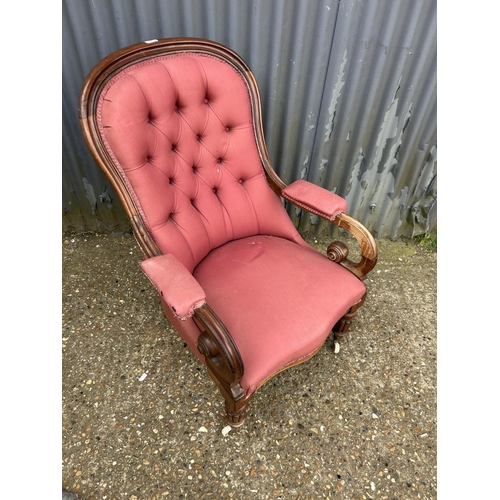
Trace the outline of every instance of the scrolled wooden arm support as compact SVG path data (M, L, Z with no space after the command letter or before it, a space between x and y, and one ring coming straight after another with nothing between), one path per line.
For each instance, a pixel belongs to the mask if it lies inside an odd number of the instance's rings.
M334 193L305 180L298 180L283 188L274 178L268 177L269 182L281 191L281 196L295 205L345 229L355 237L360 247L362 255L360 262L356 263L349 260L347 246L339 242L334 242L327 248L327 254L330 259L341 264L362 280L375 265L377 261L377 246L370 232L359 222L346 214L347 206L347 201Z
M344 213L340 213L332 222L346 230L355 237L360 247L362 257L358 263L356 263L348 259L348 250L346 245L341 242L335 241L330 244L327 249L327 256L332 260L339 263L349 270L359 278L363 280L376 264L378 257L378 250L374 239L370 232L358 221Z
M198 348L201 354L205 356L206 361L209 368L217 377L220 382L227 386L233 398L237 399L245 395L240 383L244 370L243 362L235 343L230 334L223 324L211 308L206 303L202 306L195 310L194 316L203 327L205 331L201 333L198 339Z
M233 427L239 427L244 423L247 408L250 397L247 398L244 390L240 382L244 372L243 361L236 345L230 334L222 322L208 305L205 304L195 310L194 315L196 319L204 329L198 339L198 349L205 359L209 373L219 388L226 402L226 414L229 424Z

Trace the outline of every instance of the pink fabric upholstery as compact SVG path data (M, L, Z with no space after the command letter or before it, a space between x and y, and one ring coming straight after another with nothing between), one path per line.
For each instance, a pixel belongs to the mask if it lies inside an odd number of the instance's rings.
M193 317L185 320L181 320L175 316L173 312L165 301L161 297L161 304L164 311L165 315L175 329L186 343L189 348L202 363L206 364L205 358L199 351L197 345L198 338L200 334L200 330Z
M280 200L267 183L255 140L250 96L245 79L229 64L211 55L188 52L154 58L128 66L106 84L99 98L96 113L98 127L109 155L126 182L143 220L163 255L144 261L142 267L159 292L166 315L197 357L204 362L196 346L200 331L192 316L194 308L206 301L219 316L235 340L245 366L242 384L248 396L277 370L310 354L320 347L339 318L364 295L365 287L354 275L309 247L297 232ZM311 211L331 218L348 207L332 193L298 181L285 190L284 196Z
M185 320L192 317L195 308L199 307L205 303L205 293L190 272L171 254L167 254L147 259L140 264L141 268L157 290L159 294L169 307L177 318L181 320Z
M215 57L199 53L184 53L159 57L132 65L107 82L97 105L97 121L106 147L117 168L125 176L146 224L162 253L172 253L190 272L213 249L231 240L257 234L272 234L305 245L289 218L279 198L268 186L255 142L249 92L245 81L233 67Z
M345 314L350 307L361 299L365 292L365 285L351 273L313 249L300 246L285 239L268 236L254 236L231 242L211 252L195 269L194 276L205 291L208 303L224 323L236 342L245 367L242 385L248 396L267 378L286 364L308 355L320 347L337 321Z
M339 196L321 187L307 181L301 180L297 180L285 188L282 193L284 198L290 200L296 205L310 212L327 219L332 220L340 213L347 211L347 201Z

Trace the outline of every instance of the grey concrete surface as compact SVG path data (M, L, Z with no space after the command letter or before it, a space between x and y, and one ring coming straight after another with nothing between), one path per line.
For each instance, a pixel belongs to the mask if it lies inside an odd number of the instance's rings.
M368 296L338 354L334 354L330 338L312 360L279 374L258 391L250 406L245 426L224 436L223 400L205 370L164 318L155 290L138 267L143 256L131 234L62 234L62 330L62 489L80 499L245 499L437 499L436 354L436 253L426 252L414 242L379 241L380 261L367 280ZM308 240L322 250L328 241Z

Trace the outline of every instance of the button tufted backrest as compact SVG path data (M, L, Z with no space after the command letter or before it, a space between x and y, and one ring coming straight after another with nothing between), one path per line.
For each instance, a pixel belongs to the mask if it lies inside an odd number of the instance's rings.
M247 83L238 70L227 62L213 55L200 52L187 52L158 56L130 65L115 75L103 88L98 100L96 110L97 124L104 146L128 188L148 230L161 252L174 254L190 271L213 249L231 240L258 234L276 235L295 241L301 240L279 198L268 185L255 139L251 100Z

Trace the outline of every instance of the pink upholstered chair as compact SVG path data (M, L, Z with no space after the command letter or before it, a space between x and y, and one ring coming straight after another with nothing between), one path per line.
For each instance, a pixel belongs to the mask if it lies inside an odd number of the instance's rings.
M117 51L100 62L89 74L82 89L79 110L82 129L90 151L118 193L145 258L140 265L158 292L166 316L211 375L225 399L229 425L239 427L244 421L247 405L255 391L278 372L308 360L321 348L332 329L336 338L344 336L366 293L363 279L377 262L377 247L370 233L358 222L346 214L347 201L325 189L300 179L287 186L272 169L263 136L259 93L254 77L245 62L229 48L208 40L181 38L138 44ZM330 243L326 257L307 244L291 222L281 198L350 231L359 243L362 256L357 264L347 259L347 247L339 242Z

